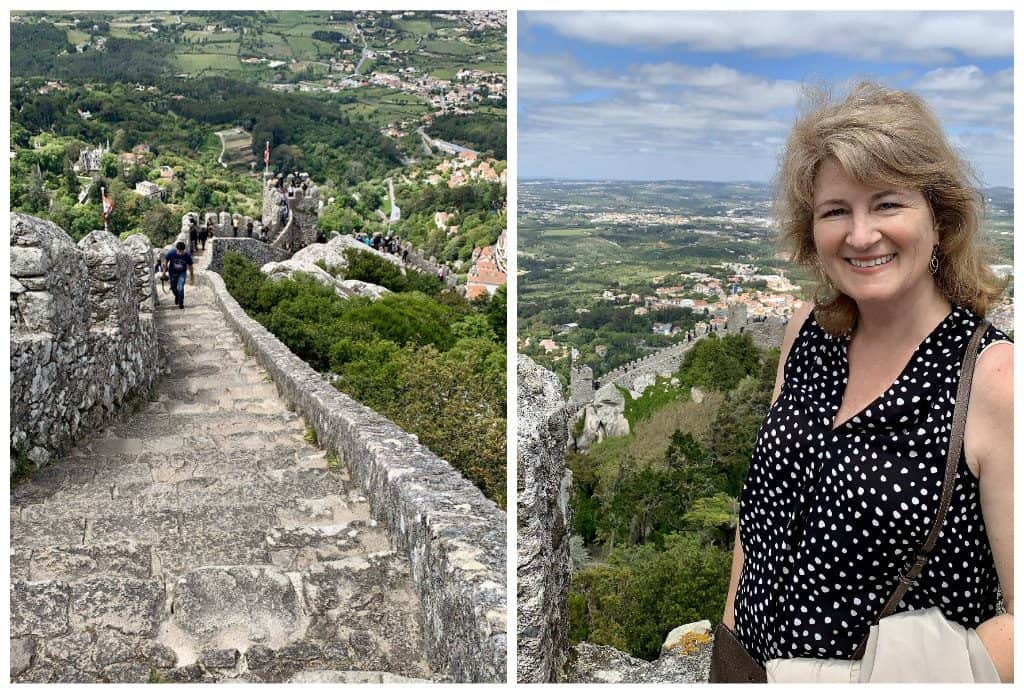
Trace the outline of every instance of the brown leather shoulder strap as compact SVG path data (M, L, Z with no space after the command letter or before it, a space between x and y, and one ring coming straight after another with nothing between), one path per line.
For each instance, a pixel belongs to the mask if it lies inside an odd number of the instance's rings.
M899 581L890 597L871 625L876 625L880 620L892 614L909 588L920 576L936 543L950 504L960 455L963 445L972 381L980 343L990 324L987 320L982 320L971 337L964 354L956 398L946 463L945 476L940 504L930 531L909 569L899 577ZM863 655L867 644L868 634L865 635L854 655L853 659L860 659Z

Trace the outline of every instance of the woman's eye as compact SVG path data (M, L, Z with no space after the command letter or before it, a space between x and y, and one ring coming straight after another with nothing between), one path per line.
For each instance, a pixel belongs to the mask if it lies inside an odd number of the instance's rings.
M893 201L886 201L882 202L878 205L878 209L884 210L895 209L902 207L900 203Z
M835 208L824 211L821 216L823 218L839 216L846 213L844 208Z

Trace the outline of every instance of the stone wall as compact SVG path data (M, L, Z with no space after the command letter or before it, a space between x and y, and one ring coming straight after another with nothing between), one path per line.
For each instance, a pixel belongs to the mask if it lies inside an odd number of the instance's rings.
M517 502L518 514L518 560L517 567L518 639L517 674L519 682L555 682L565 661L568 645L568 594L571 571L569 546L571 515L569 505L572 476L565 466L568 417L557 376L539 366L528 357L521 354L518 358L518 440Z
M211 256L208 268L217 273L222 273L224 255L228 252L236 252L248 258L260 266L272 262L278 262L288 259L291 255L286 251L274 248L258 240L245 238L217 238L211 243L210 250Z
M307 419L324 446L337 452L363 486L374 514L388 525L397 544L410 558L414 578L423 606L432 668L458 682L505 682L506 673L506 515L453 468L383 416L342 394L257 322L248 317L228 293L219 274L204 271L201 279L210 283L216 301L229 323L275 382L282 397Z
M599 382L601 387L613 383L634 391L633 381L640 376L656 375L667 376L675 372L681 364L686 351L698 340L675 344L623 365L609 372L600 378Z
M602 387L612 383L619 385L635 392L642 392L645 387L653 384L655 376L670 376L679 368L686 353L697 341L708 335L702 334L692 341L675 344L623 365L609 372L600 378L599 382ZM750 333L755 346L764 349L777 348L781 346L782 339L787 323L779 319L772 319L762 322L751 322L746 320L746 307L738 303L739 308L730 312L729 320L730 324L729 330L717 333L721 337L734 333ZM575 402L575 387L573 393Z
M593 371L590 366L584 366L580 367L572 367L570 373L570 402L577 407L585 405L593 401L595 393Z
M62 229L48 221L20 213L11 213L11 455L39 467L63 453L82 433L107 421L127 397L148 392L158 368L157 338L153 312L155 307L151 246L145 236L134 235L123 244L107 231L94 231L76 245Z
M214 238L228 238L235 237L235 231L233 223L237 223L237 238L247 238L247 224L253 221L253 238L259 238L262 231L262 224L260 220L251 217L222 211L221 213L209 212L203 214L192 212L184 214L181 221L181 230L184 234L183 241L188 242L189 220L193 216L197 221L197 228L206 228L208 222L213 221Z
M749 322L744 326L743 331L751 334L754 344L760 348L765 349L780 348L786 327L788 323L780 319L770 319L763 322Z
M320 190L305 174L301 174L307 187L304 191L299 185L289 189L286 185L283 191L276 189L273 179L264 179L262 222L268 228L270 236L268 242L272 245L283 248L293 244L292 252L315 242L317 230L316 224L320 207ZM290 224L293 228L294 233L281 234L282 230L278 217L278 202L282 196L286 199L290 213Z

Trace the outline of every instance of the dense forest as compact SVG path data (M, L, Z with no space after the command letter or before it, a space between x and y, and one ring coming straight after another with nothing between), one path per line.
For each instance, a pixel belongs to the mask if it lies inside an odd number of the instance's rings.
M574 476L572 529L575 567L570 594L571 639L614 646L644 659L655 659L668 632L679 625L704 619L720 620L726 595L740 494L756 435L769 406L779 352L760 352L746 335L733 335L720 339L711 334L688 352L676 374L678 386L662 380L637 400L626 403L631 435L604 440L584 454L570 453L566 460ZM700 404L690 396L693 388L701 389Z
M434 137L468 147L477 151L486 152L499 159L507 159L506 125L504 115L478 114L454 114L441 116L435 119L429 128L430 134Z
M444 291L436 277L414 273L404 276L391 264L366 252L347 251L348 266L343 272L328 267L335 275L376 283L394 291L375 301L360 298L340 299L332 289L307 278L271 281L256 265L238 254L226 255L223 274L227 288L245 310L286 344L294 353L320 372L332 374L335 386L417 436L420 441L459 470L502 508L506 502L506 418L505 292L502 288L495 297L470 303L453 291Z
M401 219L392 228L427 256L434 256L441 262L469 261L474 249L494 244L507 225L505 210L505 188L501 184L476 181L453 188L443 185L432 185L403 177L394 187L401 211ZM328 189L328 194L335 199L320 212L318 226L326 231L345 233L375 230L372 211L386 204L387 197L385 184L366 183L356 186L337 186ZM434 216L439 210L450 214L448 228L438 226ZM457 227L458 233L449 233L450 227Z

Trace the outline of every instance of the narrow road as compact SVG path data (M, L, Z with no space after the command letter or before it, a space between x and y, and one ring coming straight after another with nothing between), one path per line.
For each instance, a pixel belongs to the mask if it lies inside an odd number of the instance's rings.
M364 62L367 58L368 45L364 36L356 23L353 21L353 28L358 35L363 44L361 55L360 59L355 68L352 76L357 77L360 73L360 71Z
M466 147L442 140L433 138L425 133L424 126L420 126L415 130L421 137L425 146L429 151L432 147L436 147L450 154L457 154L463 152L469 152L479 156L479 152Z

